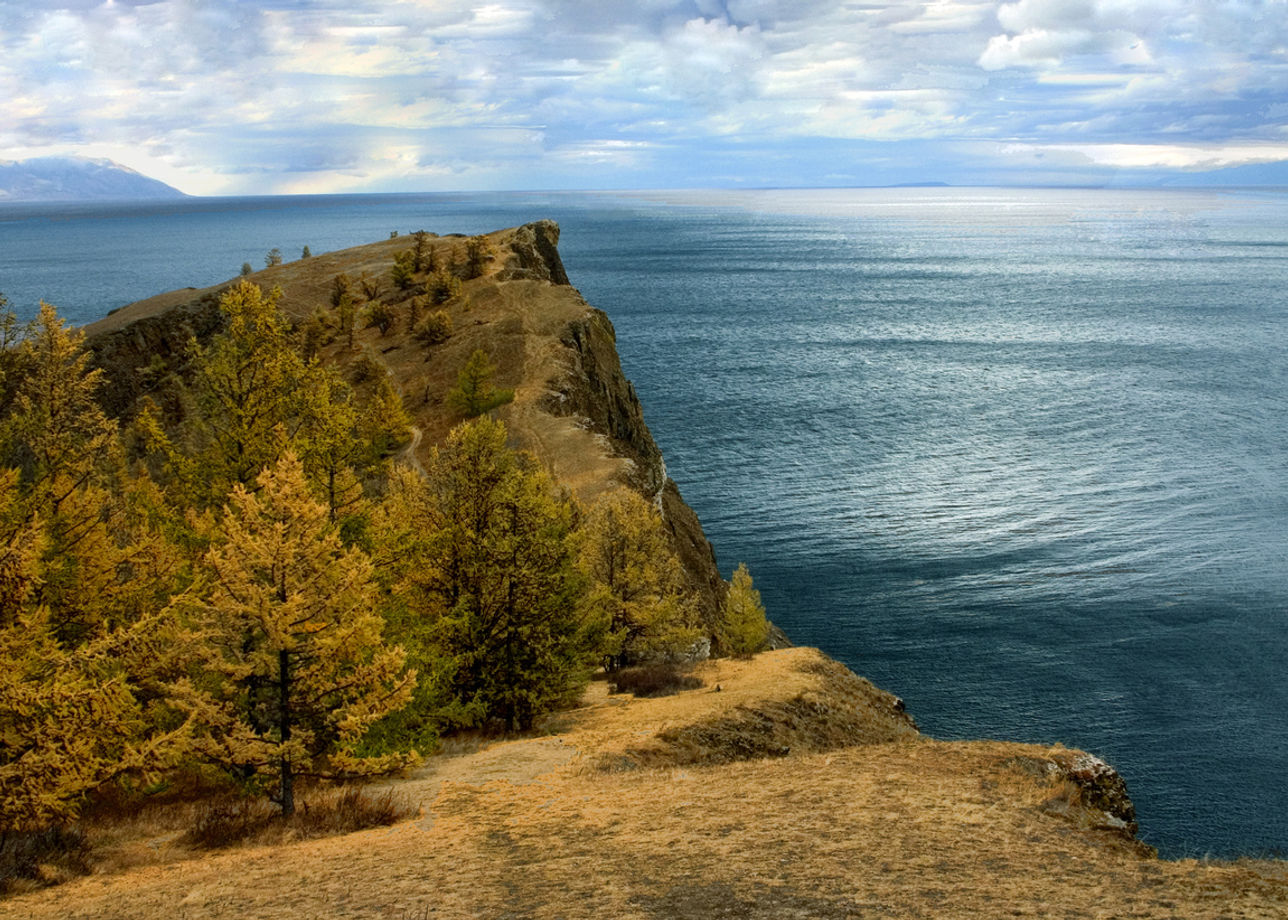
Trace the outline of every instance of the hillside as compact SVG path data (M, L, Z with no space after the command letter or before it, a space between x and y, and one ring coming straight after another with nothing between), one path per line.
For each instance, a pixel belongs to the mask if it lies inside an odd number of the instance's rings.
M453 917L668 918L751 917L1282 917L1288 914L1288 873L1280 862L1162 862L1136 840L1135 811L1120 776L1093 756L1064 748L983 741L943 743L921 735L900 701L813 649L787 648L744 661L708 661L697 668L704 686L657 700L610 694L604 681L593 682L577 709L549 717L527 737L451 742L446 752L388 785L415 816L394 826L331 838L201 853L181 842L192 816L155 809L96 832L101 845L96 875L0 901L0 918L304 917L403 918ZM453 423L443 397L469 353L483 347L498 365L497 385L515 388L515 400L498 411L517 445L532 450L563 484L585 499L620 481L660 501L691 580L712 610L722 589L712 550L666 471L615 351L612 324L571 286L557 251L558 227L542 222L488 235L491 260L447 307L455 332L448 341L428 347L409 334L402 319L384 335L372 327L324 346L320 356L358 377L374 364L400 387L416 428L404 458L419 463ZM181 371L185 342L218 328L217 288L171 292L125 308L88 329L97 359L109 372L108 404L126 416L144 393L165 400L158 361ZM384 279L381 297L399 312L408 305L387 280L394 254L411 244L403 237L265 269L252 280L283 289L282 307L302 322L325 303L335 274ZM435 258L450 259L466 242L460 237L435 237Z
M470 354L481 347L498 367L495 385L515 389L515 401L497 410L516 446L534 453L556 479L587 503L614 483L626 483L661 504L676 547L707 614L713 615L723 588L712 551L699 522L668 476L635 392L620 366L612 323L604 313L588 305L569 281L557 250L559 228L545 221L487 235L492 257L480 278L465 282L461 296L444 305L455 331L447 342L427 348L406 329L407 295L394 290L388 278L395 253L412 246L407 236L303 259L259 271L249 278L265 288L281 287L281 308L301 322L320 308L329 308L332 280L342 272L356 280L365 274L383 285L380 299L401 311L394 327L383 336L374 327L357 331L353 349L339 339L322 350L321 358L355 373L366 358L379 363L397 384L419 434L412 448L418 460L459 421L443 400ZM152 362L159 357L178 365L191 335L202 339L217 330L219 287L175 291L127 306L85 329L100 364L109 371L105 402L113 413L128 415L137 399L153 386ZM434 256L441 264L462 253L464 238L433 237Z
M13 162L0 162L0 202L11 201L53 202L69 201L178 199L186 196L177 189L108 160L67 157L42 157Z

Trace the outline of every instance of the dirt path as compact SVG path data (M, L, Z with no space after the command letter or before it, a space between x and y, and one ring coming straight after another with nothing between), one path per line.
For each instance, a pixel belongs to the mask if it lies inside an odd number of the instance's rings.
M417 452L423 437L422 429L414 425L410 425L409 429L412 434L411 442L399 453L399 460L417 470L422 476L426 476L426 471L419 457Z

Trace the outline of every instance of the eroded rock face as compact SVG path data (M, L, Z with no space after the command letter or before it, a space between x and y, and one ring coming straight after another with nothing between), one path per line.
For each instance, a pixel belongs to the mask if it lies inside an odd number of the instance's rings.
M1139 829L1134 805L1128 794L1125 781L1112 766L1092 754L1056 746L1043 757L1017 757L1007 760L1006 766L1039 779L1049 788L1050 794L1040 805L1042 812L1061 818L1083 828L1113 832L1134 842Z
M88 341L96 365L107 370L98 399L110 415L123 418L131 416L140 398L152 390L154 365L164 372L186 362L190 341L206 341L223 328L223 317L218 307L218 296L208 295L156 315L139 319L118 330L91 337Z

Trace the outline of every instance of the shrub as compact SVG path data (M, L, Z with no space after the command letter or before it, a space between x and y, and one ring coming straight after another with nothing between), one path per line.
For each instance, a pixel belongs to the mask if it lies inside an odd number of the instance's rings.
M363 272L359 280L360 287L366 300L376 300L383 292L383 288L379 279L370 277L366 272Z
M461 289L461 281L448 269L440 268L434 272L428 283L428 293L432 303L437 304L443 304L459 296Z
M265 263L266 267L272 267L282 264L283 258L280 248L274 247L267 252L265 259Z
M445 311L439 310L424 317L415 327L415 336L422 343L430 346L440 344L446 341L451 337L453 330L451 318Z
M366 328L377 328L382 336L388 333L396 319L396 315L392 307L382 302L375 302L370 305L366 313Z
M386 369L380 361L364 351L354 363L353 377L355 382L361 384L381 379L386 376Z
M631 693L640 698L647 698L671 695L682 691L700 688L705 684L701 679L676 664L664 662L654 662L645 665L622 669L614 673L611 678L612 693Z
M253 268L249 262L243 262L240 273L243 277L251 275L253 272Z

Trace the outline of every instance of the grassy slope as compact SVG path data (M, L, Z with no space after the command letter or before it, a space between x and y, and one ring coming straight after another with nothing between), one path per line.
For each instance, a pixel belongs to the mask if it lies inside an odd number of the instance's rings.
M1016 757L1042 759L1053 753L1046 748L991 742L942 743L921 737L893 710L893 699L810 649L788 649L743 662L720 661L705 665L706 687L664 699L640 700L609 696L601 682L592 686L581 709L557 717L543 735L436 758L395 786L420 806L417 817L390 828L269 848L246 848L186 861L167 836L116 844L153 853L152 863L0 902L0 917L92 918L525 917L544 918L877 917L1288 917L1288 878L1281 863L1221 865L1155 860L1116 833L1083 829L1051 811L1068 790L1013 767ZM766 741L768 731L790 754L728 761Z

